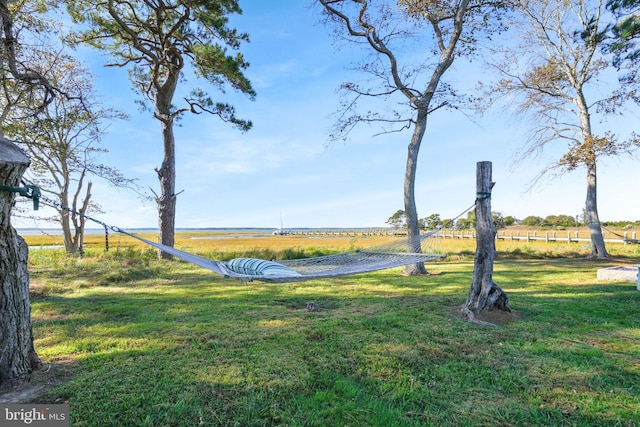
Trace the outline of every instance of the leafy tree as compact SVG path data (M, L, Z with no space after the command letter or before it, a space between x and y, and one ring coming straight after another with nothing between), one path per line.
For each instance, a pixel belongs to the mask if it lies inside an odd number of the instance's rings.
M528 216L521 220L521 225L526 226L533 227L537 227L542 226L543 222L544 224L544 220L542 217L536 216Z
M634 134L625 141L619 141L613 133L596 134L592 127L592 117L597 114L601 117L619 112L629 98L629 94L613 90L602 98L592 100L596 93L603 93L605 89L598 80L611 64L599 54L602 28L601 19L604 9L604 0L536 0L517 2L522 15L520 20L513 23L512 28L519 38L518 44L505 47L503 63L495 65L505 76L489 92L487 100L489 104L497 98L507 95L510 109L515 105L516 111L533 118L531 135L525 148L523 157L537 153L550 143L565 143L567 151L563 156L543 171L541 175L551 172L564 173L580 168L585 168L587 189L585 207L586 220L590 231L593 257L604 258L608 256L600 224L597 206L597 163L602 157L619 155L632 151L640 142Z
M48 1L42 0L20 1L0 0L0 42L0 66L2 70L0 77L0 82L17 88L17 92L28 98L34 109L33 114L40 112L58 95L62 93L59 88L55 87L40 71L34 67L29 59L30 47L26 44L18 44L18 33L23 41L31 36L44 37L47 33L56 31L56 26L42 16L48 9ZM6 112L6 104L1 107Z
M568 215L548 215L544 220L543 225L550 227L574 227L578 225L576 221L575 217Z
M453 219L444 219L442 222L442 226L443 228L448 229L453 228L455 224L454 225Z
M622 220L624 221L607 221L603 222L604 225L608 227L629 228L631 228L636 227L640 225L640 221Z
M48 103L38 118L23 114L23 110L31 108L14 108L5 121L4 132L9 136L17 140L32 160L28 173L29 179L44 191L53 194L61 206L70 208L78 214L57 206L57 216L50 219L61 225L65 248L68 254L82 253L85 223L84 216L98 210L98 205L91 200L92 181L87 181L92 175L102 178L117 186L131 185L131 180L125 179L116 169L98 162L96 157L105 150L99 144L108 120L127 118L116 110L103 108L95 101L90 74L69 56L45 51L40 51L33 64L54 85L67 93L69 97L57 97ZM5 97L11 97L11 92L4 92Z
M503 222L504 226L508 227L513 225L515 224L517 220L515 217L511 216L507 216L503 218Z
M434 230L438 228L443 226L443 222L439 214L432 214L432 215L422 219L422 228L426 230Z
M628 82L637 81L638 75L638 62L640 58L640 0L609 0L606 5L609 10L612 11L618 20L615 24L607 28L610 33L610 38L608 48L614 55L614 65L617 67L625 67L628 72L622 79ZM640 95L635 94L635 100L640 103Z
M500 212L494 211L490 214L492 214L492 220L495 228L498 229L505 228L505 220L502 213Z
M347 96L339 115L334 139L346 138L351 130L359 124L379 123L385 133L413 128L408 148L404 187L404 205L408 230L408 252L420 251L419 224L415 198L415 180L419 150L426 132L428 117L438 109L459 107L459 98L451 86L441 80L458 56L474 53L478 46L478 39L500 29L500 12L506 2L478 0L401 0L397 2L378 0L318 0L326 12L328 21L336 25L338 35L346 31L350 39L368 47L372 57L357 68L371 79L363 85L352 82L343 83L341 89ZM364 99L383 99L384 105L379 109L367 108L367 112L360 112L357 105ZM420 274L427 273L423 262L405 268L407 274ZM406 46L414 46L414 51Z
M456 223L456 228L461 229L471 229L476 227L476 214L475 210L467 212L467 217L465 218L458 219ZM491 213L492 217L493 224L496 229L504 228L506 226L505 219L501 212L495 211Z
M468 229L475 228L476 226L476 215L475 210L472 210L467 213L467 217L465 218L461 218L457 220L455 226L459 229Z
M397 210L392 216L387 219L386 223L396 230L398 230L406 228L406 216L404 211L402 210Z
M228 27L228 15L242 13L237 0L212 1L188 0L181 1L149 0L111 0L107 1L69 0L66 5L75 23L81 23L84 30L70 38L72 43L85 43L110 54L114 60L109 66L127 67L133 85L142 96L141 105L153 111L154 118L160 121L164 156L161 166L156 171L160 185L160 194L155 194L159 220L159 243L174 246L176 200L177 196L176 187L174 122L182 115L189 112L199 114L204 112L212 114L244 131L251 128L251 122L236 118L234 107L226 103L213 101L203 89L195 88L182 101L182 105L174 104L178 85L184 82L184 71L192 69L196 76L203 78L223 93L227 85L253 98L256 94L243 72L248 66L241 53L229 54L228 49L238 52L243 42L248 42L248 35ZM171 257L162 252L161 257Z

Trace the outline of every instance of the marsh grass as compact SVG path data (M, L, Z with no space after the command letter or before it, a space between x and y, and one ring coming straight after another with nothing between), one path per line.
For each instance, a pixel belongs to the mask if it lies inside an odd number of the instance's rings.
M161 262L153 252L123 245L106 253L96 248L84 258L67 258L54 249L31 252L32 305L37 351L65 377L39 401L54 402L69 401L73 426L196 426L200 425L379 426L457 425L472 426L550 425L569 426L634 426L640 415L640 294L632 283L596 283L596 270L614 263L558 256L541 246L497 258L494 279L508 294L515 315L492 317L503 326L495 329L478 328L457 317L457 307L465 301L473 268L473 251L460 242L447 261L429 264L430 277L403 277L398 269L350 277L280 285L223 280L207 271L182 262ZM303 243L276 241L273 250L336 251L354 245L352 241L315 241L311 249ZM199 253L241 254L244 242L217 243L215 248L190 246ZM617 262L640 263L631 253L621 253ZM312 300L323 310L312 313L305 308Z
M288 259L317 256L349 250L386 246L403 246L399 237L375 236L358 237L338 236L304 236L298 235L276 236L256 236L255 233L217 232L177 232L175 246L180 249L193 252L214 259L226 260L240 256L250 256L266 259ZM504 240L500 239L495 242L501 258L540 258L577 257L590 255L590 245L584 242L561 243L557 242ZM473 258L475 250L475 240L444 239L428 239L425 245L424 251L446 253L450 258L465 259ZM125 252L130 249L150 249L144 243L123 234L111 233L109 237L109 247L111 252L116 251ZM615 257L640 257L640 245L634 244L608 243L607 249ZM62 245L61 237L54 235L33 236L24 236L28 244L35 247L44 246ZM86 238L85 245L88 251L105 251L105 236L100 234L88 234ZM158 236L152 233L139 233L141 237L155 241ZM622 234L626 230L618 230L617 234ZM540 235L544 230L537 230Z

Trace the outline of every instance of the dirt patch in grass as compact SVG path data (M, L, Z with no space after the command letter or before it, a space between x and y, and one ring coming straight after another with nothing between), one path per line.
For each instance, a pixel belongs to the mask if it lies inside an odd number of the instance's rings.
M59 361L55 363L45 363L42 368L35 371L30 375L30 380L8 390L0 389L0 404L12 404L34 402L40 403L44 401L49 401L46 397L49 390L56 385L65 381L69 380L72 374L70 368L71 361Z

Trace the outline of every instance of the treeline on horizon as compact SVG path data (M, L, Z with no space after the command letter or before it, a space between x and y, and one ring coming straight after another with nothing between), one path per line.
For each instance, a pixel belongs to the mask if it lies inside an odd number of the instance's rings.
M545 217L535 216L528 216L523 219L518 219L513 216L505 216L500 212L493 211L492 214L494 226L499 229L517 225L529 227L556 229L560 229L576 227L583 227L587 225L584 220L584 214L575 216L569 215L549 215ZM466 218L442 219L440 214L432 214L426 217L419 219L420 228L424 230L434 230L439 228L452 229L468 229L475 228L476 224L475 211L469 211ZM395 229L404 229L407 227L405 213L403 210L398 210L385 222ZM606 227L625 228L640 227L640 220L621 220L619 221L602 221L601 225Z

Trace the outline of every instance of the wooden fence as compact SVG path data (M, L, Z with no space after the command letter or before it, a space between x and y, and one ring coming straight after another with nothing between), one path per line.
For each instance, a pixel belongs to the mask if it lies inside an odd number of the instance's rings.
M286 234L290 235L305 236L320 236L353 237L382 236L405 236L407 235L406 231L399 231L387 229L358 229L354 230L338 229L311 229L307 230L287 230Z
M585 230L577 231L535 231L513 230L498 230L496 237L497 240L511 241L532 241L561 242L574 243L591 241L589 232ZM322 237L356 237L379 236L407 236L406 231L393 230L389 229L357 229L353 230L341 229L311 229L307 230L288 230L286 234L299 236ZM451 239L476 239L475 230L454 230L448 229L439 231L436 236L440 238ZM637 240L637 231L625 232L620 235L604 230L605 242L618 243L626 243Z
M496 239L508 241L535 241L576 243L581 242L592 242L588 231L539 231L501 230L497 232ZM630 232L624 232L621 236L607 231L603 231L605 242L618 243L627 243L630 241L636 241L637 232ZM437 235L438 237L456 239L475 239L475 231L471 230L441 230Z

